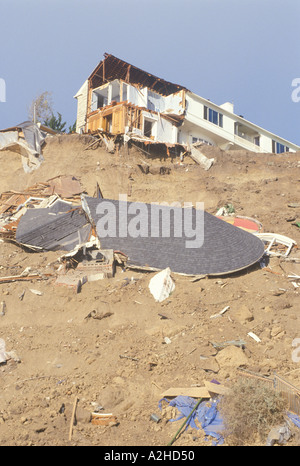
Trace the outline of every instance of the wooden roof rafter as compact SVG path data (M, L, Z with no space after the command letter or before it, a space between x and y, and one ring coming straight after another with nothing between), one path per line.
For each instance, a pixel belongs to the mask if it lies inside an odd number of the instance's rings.
M129 83L138 85L140 87L146 87L162 95L166 96L177 92L181 90L187 90L186 88L180 85L172 83L153 75L138 68L110 54L105 53L104 58L96 67L89 77L90 88L95 88L100 86L105 83L115 79L119 79Z

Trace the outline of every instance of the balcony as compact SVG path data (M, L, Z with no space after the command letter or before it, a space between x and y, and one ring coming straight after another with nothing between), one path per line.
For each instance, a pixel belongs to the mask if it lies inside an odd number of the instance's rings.
M265 152L260 146L254 143L251 139L252 138L237 135L236 133L234 136L234 141L235 145L240 146L241 148L256 152Z
M235 143L245 148L253 151L254 150L257 152L261 152L260 145L260 136L258 132L252 130L246 126L239 123L235 123L235 125L234 132L235 130L234 139Z

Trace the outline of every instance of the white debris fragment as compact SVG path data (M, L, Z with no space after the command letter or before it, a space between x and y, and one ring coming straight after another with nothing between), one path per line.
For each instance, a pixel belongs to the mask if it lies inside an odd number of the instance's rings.
M170 268L168 267L155 275L150 281L149 286L150 291L156 301L161 302L167 298L168 298L175 288L175 284L170 276L171 272Z
M230 307L231 306L227 306L224 308L218 313L211 316L210 317L210 318L214 318L222 316Z
M255 340L255 341L260 342L261 342L261 339L256 335L252 332L248 332L248 336L249 336Z
M5 363L7 361L6 350L5 342L1 337L0 342L0 364Z
M34 294L39 295L37 296L42 296L43 294L41 291L33 289L30 289L30 291Z

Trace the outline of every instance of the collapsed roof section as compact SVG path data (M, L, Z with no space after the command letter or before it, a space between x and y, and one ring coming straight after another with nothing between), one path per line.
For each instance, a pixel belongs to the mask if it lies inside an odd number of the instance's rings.
M83 206L98 236L102 248L120 251L128 257L127 266L160 270L169 267L173 272L188 275L222 275L242 270L258 262L264 254L264 245L262 241L251 233L231 225L204 211L200 211L194 208L169 207L169 206L102 199L83 196ZM140 235L130 234L132 224L140 226ZM170 221L168 235L164 234L162 227ZM108 229L99 227L103 224L103 218L107 223ZM152 232L152 228L156 225L159 226L159 231ZM187 223L189 219L193 228L189 229ZM113 227L110 231L109 225L110 219L113 223ZM195 236L194 241L190 234L192 229ZM183 228L178 230L180 224ZM196 243L194 246L188 242Z
M16 242L34 249L47 250L72 250L79 244L86 243L90 237L91 231L91 225L87 220L84 213L80 207L75 206L68 202L59 199L49 207L28 209L21 218L16 233Z
M41 215L42 223L46 223L45 219L51 220L57 212L52 210L56 204L55 210L59 206L67 206L66 210L72 210L72 204L78 205L83 191L80 182L73 176L58 176L45 182L41 182L22 191L11 191L5 192L0 195L0 239L16 241L16 232L21 219L26 215L29 209L36 212L36 214L27 214L28 222L25 218L25 229L29 229L30 237L24 240L23 237L24 229L22 226L18 232L18 237L21 242L25 241L28 242L40 235L39 234L36 227L38 222L34 221L30 223L32 216ZM61 231L57 233L57 223L53 223L51 227L56 236L61 234L60 238L66 237L64 226L60 225ZM62 204L56 202L60 199L65 203ZM77 231L78 223L75 227L74 231ZM33 246L41 247L40 243ZM49 216L41 214L48 212ZM40 233L41 241L44 236ZM73 222L73 215L71 215L72 220Z
M57 134L54 130L43 125L35 124L30 121L26 121L13 127L0 130L0 150L6 150L14 152L21 155L24 171L28 173L38 168L43 161L42 150L47 134Z
M190 207L170 206L159 204L136 203L123 200L114 200L103 197L99 187L97 197L89 197L83 191L76 178L70 176L57 178L36 185L21 193L11 192L3 194L0 200L0 238L5 241L11 241L35 251L74 251L90 242L92 237L96 239L97 249L114 251L115 256L129 267L151 270L160 270L170 266L172 272L187 275L221 275L244 269L259 261L264 253L264 243L255 235L228 223L202 210Z
M35 185L22 192L11 191L0 195L0 240L13 242L35 251L69 251L64 257L72 257L80 251L86 256L86 248L110 252L99 265L98 256L94 257L91 263L86 263L83 268L91 280L96 277L113 275L114 259L124 267L148 270L161 270L169 267L175 273L196 276L224 275L242 270L260 261L264 254L281 254L276 251L276 243L283 244L288 248L284 255L288 255L296 243L289 238L269 233L260 234L261 225L255 225L244 217L227 219L212 215L200 209L191 207L139 202L128 202L122 199L116 200L104 198L98 185L96 197L90 197L83 192L79 180L72 176L61 176ZM265 250L265 241L270 241L270 246ZM74 280L79 279L75 273Z
M108 82L118 79L125 81L127 83L135 84L141 88L146 87L164 96L168 96L169 95L185 89L183 86L166 81L163 79L153 75L134 66L110 54L104 53L104 59L96 67L89 77L90 88L96 88Z

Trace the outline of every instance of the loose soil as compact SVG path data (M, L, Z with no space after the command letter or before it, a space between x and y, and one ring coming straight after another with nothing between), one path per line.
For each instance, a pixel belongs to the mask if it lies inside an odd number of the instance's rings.
M259 264L235 274L192 281L191 277L172 274L176 289L162 304L155 301L149 290L149 280L156 273L117 268L115 277L85 284L78 295L73 289L55 285L53 280L0 284L0 300L6 303L6 312L0 316L0 336L5 342L7 352L15 351L19 360L11 359L0 366L0 437L2 446L163 446L169 443L182 422L167 422L178 414L164 402L162 412L158 407L162 393L172 387L204 386L204 381L214 379L229 387L234 382L239 367L270 377L275 372L295 386L300 387L300 366L293 354L293 341L300 337L299 312L299 293L287 276L292 273L300 275L300 263L272 257L267 268L261 268ZM89 136L65 135L50 137L43 151L44 161L39 169L29 174L24 173L19 155L9 152L0 152L0 191L20 190L59 175L74 175L80 180L84 191L91 196L95 195L98 182L105 197L115 199L126 193L129 200L148 202L202 202L209 213L215 214L219 208L229 203L233 205L237 215L255 218L263 225L263 230L288 236L300 244L300 229L293 223L300 220L300 153L274 154L257 154L245 151L224 151L206 146L206 155L215 158L215 163L209 171L204 171L187 156L183 162L163 156L149 159L144 153L132 148L129 153L123 148L111 155L102 147L85 149L92 141ZM19 275L27 266L41 272L61 256L62 252L30 252L13 243L1 242L0 247L0 276ZM174 445L191 447L209 445L201 430L187 429ZM245 349L235 347L235 357L225 357L224 350L216 351L212 344L242 339L246 342ZM90 423L90 414L98 410L102 413L112 413L118 420L107 427ZM72 410L76 400L76 421L69 439ZM92 311L109 314L101 320L88 316ZM220 318L210 318L227 306L228 310ZM288 258L300 257L298 249L294 247ZM151 418L152 413L161 416L161 421L156 423ZM140 169L146 162L150 168L147 174ZM249 337L248 332L253 332L261 341ZM33 294L30 289L41 290L42 295ZM296 444L295 436L287 444Z

